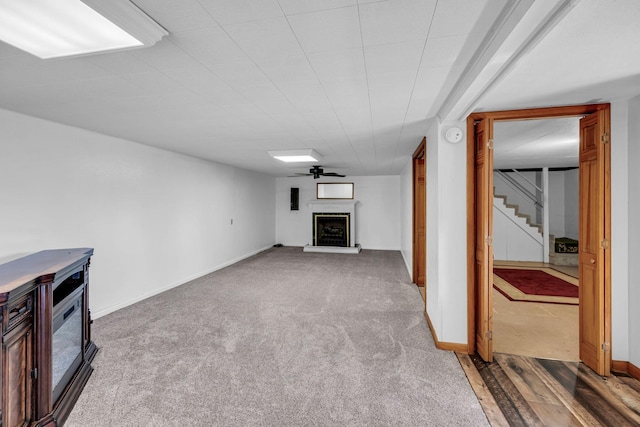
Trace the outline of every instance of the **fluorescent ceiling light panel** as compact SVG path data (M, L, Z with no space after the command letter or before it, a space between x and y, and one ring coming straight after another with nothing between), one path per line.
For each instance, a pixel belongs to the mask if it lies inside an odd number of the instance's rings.
M290 150L268 151L269 155L274 158L281 161L290 163L299 162L317 162L321 161L322 157L316 152L312 149L304 149L302 150Z
M79 0L0 0L0 40L43 59L47 59L66 56L72 56L151 45L168 33L138 8L127 0L87 1L92 7ZM156 34L149 37L149 29ZM122 24L127 25L127 32L122 28Z
M318 160L308 155L304 155L302 156L274 156L275 159L285 162L291 162L289 163L300 162L314 162Z

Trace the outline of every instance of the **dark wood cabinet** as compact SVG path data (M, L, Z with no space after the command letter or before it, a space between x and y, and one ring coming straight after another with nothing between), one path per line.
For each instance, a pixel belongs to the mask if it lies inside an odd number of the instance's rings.
M43 251L0 265L0 329L2 340L0 356L0 392L2 399L0 410L0 426L6 427L25 426L59 426L64 423L92 372L91 362L98 351L91 339L91 320L88 308L89 264L94 249L80 248Z
M18 426L27 425L32 420L33 408L33 397L31 376L34 368L33 363L33 323L28 319L3 336L2 351L5 362L5 370L3 374L4 386L6 386L6 401L3 399L6 411L3 410L3 425L12 426Z

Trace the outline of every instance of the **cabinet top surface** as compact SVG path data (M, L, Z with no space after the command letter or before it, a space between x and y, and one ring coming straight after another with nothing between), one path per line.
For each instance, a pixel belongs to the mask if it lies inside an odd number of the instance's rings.
M83 259L88 258L93 254L93 248L74 248L70 249L64 249L44 250L0 265L0 294L10 292L14 289L39 277L56 273L62 269Z

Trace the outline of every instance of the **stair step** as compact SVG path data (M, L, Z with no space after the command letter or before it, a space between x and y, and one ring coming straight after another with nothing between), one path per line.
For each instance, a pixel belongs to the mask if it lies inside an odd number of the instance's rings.
M519 212L519 206L514 204L510 204L506 202L506 196L500 195L495 195L494 193L494 198L502 199L503 203L505 207L514 210L514 215L520 218L525 219L526 224L533 228L537 228L538 231L541 235L543 232L542 225L538 224L532 222L530 214L524 214Z

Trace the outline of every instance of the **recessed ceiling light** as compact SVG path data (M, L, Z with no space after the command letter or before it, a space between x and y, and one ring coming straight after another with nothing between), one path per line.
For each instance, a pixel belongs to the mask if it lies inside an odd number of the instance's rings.
M94 0L28 0L2 0L0 4L0 40L43 59L81 55L106 51L148 46L152 45L168 33L135 5L127 0L114 0L98 2Z
M320 162L322 158L319 153L316 152L312 149L303 149L301 150L288 150L268 151L269 155L274 158L281 161L290 163L299 162Z

